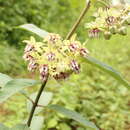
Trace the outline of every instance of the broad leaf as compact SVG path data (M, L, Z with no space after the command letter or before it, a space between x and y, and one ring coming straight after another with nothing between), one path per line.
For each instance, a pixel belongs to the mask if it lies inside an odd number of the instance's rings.
M115 70L110 66L106 64L101 62L96 59L89 56L86 58L86 60L87 62L92 65L96 67L97 67L105 72L107 72L109 74L121 83L130 89L130 85L122 76L119 72Z
M35 80L27 79L16 79L12 80L8 82L7 83L2 90L1 92L0 90L0 103L1 103L7 99L14 94L23 89L27 87L28 87L38 84L39 82Z
M50 92L45 92L45 91L41 94L38 104L39 104L43 106L47 106L50 102L52 98L53 94ZM30 114L30 112L32 107L32 103L28 100L27 101L27 109ZM44 107L43 108L41 107L37 107L35 111L35 114L37 114L42 111ZM34 102L35 101L37 94L38 93L34 93L30 96L30 100L31 98Z
M34 116L32 120L30 128L32 129L30 130L41 130L43 126L44 122L44 117L42 116Z
M31 130L27 125L23 124L19 124L10 129L8 130ZM0 130L1 130L1 129L0 128Z
M12 80L12 78L5 74L0 73L0 87L3 87L8 81Z
M67 116L67 117L72 119L78 122L87 127L94 128L92 129L99 130L95 125L95 124L87 120L78 113L74 111L67 109L57 105L50 105L48 106L51 110L52 109L59 112L64 115Z
M26 24L19 26L19 27L34 33L43 38L47 36L48 34L48 32L47 32L32 24Z
M9 130L9 128L0 123L0 130Z

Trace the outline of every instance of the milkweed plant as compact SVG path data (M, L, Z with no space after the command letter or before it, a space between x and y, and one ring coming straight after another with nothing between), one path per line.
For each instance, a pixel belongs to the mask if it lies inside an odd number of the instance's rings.
M28 119L22 123L15 126L10 129L15 130L15 129L20 130L41 130L43 121L42 117L36 115L38 108L42 108L51 109L57 111L66 116L78 122L83 125L87 128L90 128L98 130L98 127L92 122L83 117L78 113L63 107L56 104L49 104L51 97L52 99L52 94L47 92L43 91L45 87L48 80L53 79L59 81L65 82L69 78L71 78L71 74L78 74L82 73L82 62L86 62L98 68L107 73L128 88L130 88L130 84L123 78L121 74L110 66L92 57L90 52L86 47L86 42L82 43L78 40L77 41L78 37L75 32L81 21L85 15L88 11L91 5L91 1L88 0L81 14L72 28L68 34L66 38L64 38L59 34L48 32L39 28L32 24L24 24L19 27L32 32L36 34L42 38L38 42L35 37L32 36L22 42L26 43L23 55L23 59L27 62L28 66L27 69L32 72L39 74L39 80L25 79L14 79L6 75L1 73L0 76L2 80L0 82L1 87L0 92L0 104L6 100L11 96L17 92L19 92L25 96L31 104ZM92 16L94 20L84 25L88 33L88 38L93 38L104 37L107 41L113 36L117 34L123 36L127 35L127 29L130 24L130 5L126 4L121 4L117 6L114 6L110 4L105 4L98 8L96 12ZM23 89L27 87L36 85L41 83L41 86L39 90L35 95L35 98L29 97ZM0 124L0 130L11 130L8 128L2 124ZM34 126L36 120L38 120L38 127ZM41 100L45 103L40 104ZM99 0L98 2L103 2Z

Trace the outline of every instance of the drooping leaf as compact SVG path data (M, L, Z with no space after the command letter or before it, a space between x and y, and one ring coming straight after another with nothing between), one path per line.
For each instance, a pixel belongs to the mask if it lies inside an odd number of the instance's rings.
M3 87L8 81L12 80L12 78L5 74L0 73L0 87Z
M50 92L45 92L45 91L41 94L38 104L39 104L43 106L47 106L50 102L52 98L53 94ZM32 107L32 103L28 100L27 101L27 109L30 114L30 112ZM35 114L37 114L42 111L44 107L43 108L41 107L37 107L35 111ZM37 94L38 93L34 93L30 96L30 100L31 98L34 102L35 101Z
M11 130L31 130L27 125L23 124L19 124L10 129Z
M8 82L7 83L2 90L1 92L0 90L0 103L1 103L7 99L14 94L23 89L27 87L33 86L39 83L38 81L30 79L14 79Z
M9 130L9 128L0 123L0 130Z
M30 130L41 130L43 126L44 121L44 117L42 116L34 116L32 120L30 128L32 129Z
M48 34L49 33L41 29L33 24L25 24L20 26L19 27L34 33L43 38L47 36Z
M104 63L103 63L92 57L88 56L86 59L87 62L92 65L104 71L105 72L106 72L116 79L117 80L128 88L130 89L130 83L129 85L128 81L125 80L119 72L114 69L110 66Z
M74 111L67 109L58 105L50 105L48 106L51 110L52 109L58 112L59 112L64 115L71 119L72 119L78 122L87 127L94 128L92 129L99 130L94 123L91 122L87 120L78 113Z

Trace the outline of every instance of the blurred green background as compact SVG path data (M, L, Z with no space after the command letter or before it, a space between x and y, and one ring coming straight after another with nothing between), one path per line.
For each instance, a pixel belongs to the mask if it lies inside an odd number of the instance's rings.
M22 60L23 51L25 44L21 43L24 39L28 39L32 34L28 32L15 28L19 25L27 23L32 23L50 32L58 33L65 37L80 13L85 4L84 0L79 1L77 0L10 0L0 0L0 72L8 74L13 77L18 77L35 78L35 75L27 71L26 66L27 64ZM54 93L54 97L52 103L60 104L68 108L76 111L80 113L90 120L94 122L101 130L130 130L130 92L127 88L120 84L114 79L105 73L94 67L88 64L83 64L82 72L78 75L74 75L68 80L64 82L59 83L53 80L48 83L46 90ZM86 46L90 51L90 55L112 66L119 71L120 71L125 78L130 81L130 36L130 30L128 30L128 36L122 36L115 35L111 40L107 41L102 38L94 39L89 39L89 40ZM27 117L26 104L26 98L19 94L17 94L12 97L6 102L0 105L0 121L9 126L11 126L21 122ZM72 120L68 119L65 117L52 111L47 110L43 110L42 114L45 119L43 126L43 130L90 130L89 128L85 128ZM88 39L87 31L84 27L84 23L91 20L91 14L96 10L95 6L99 6L95 0L93 0L92 5L88 13L77 30L78 37L82 42ZM39 87L32 87L28 92L35 92Z

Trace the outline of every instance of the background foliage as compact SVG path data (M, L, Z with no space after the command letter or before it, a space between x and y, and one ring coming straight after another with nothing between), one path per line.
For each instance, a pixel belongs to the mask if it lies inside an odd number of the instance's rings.
M0 72L6 73L14 77L30 77L35 78L34 74L28 73L26 69L26 65L22 59L22 54L24 45L21 41L24 39L28 39L30 35L29 33L21 30L17 30L15 27L22 24L27 23L31 23L35 24L40 27L51 32L55 32L61 34L64 38L85 4L83 0L80 2L76 0L33 0L5 0L0 0L0 18L1 16L0 25ZM79 75L73 75L66 83L58 82L51 80L48 84L46 90L54 92L54 97L51 103L55 103L63 105L67 108L74 110L89 118L91 121L95 122L97 126L103 130L130 130L130 119L129 115L130 105L130 93L126 88L115 81L115 80L104 73L88 64L85 64L81 74ZM129 44L130 38L130 32L128 32L128 36L124 37L114 36L110 41L106 41L102 38L98 39L89 39L86 47L90 49L91 55L109 64L118 70L120 70L127 80L129 80L130 74L129 72L130 68L130 48ZM18 94L11 98L5 103L0 105L0 122L4 122L6 125L11 126L16 124L20 122L27 117L26 104L25 98L22 95ZM47 110L43 110L42 114L45 118L45 122L43 126L44 130L52 129L65 130L71 130L75 129L80 130L87 130L82 126L81 126L72 120L67 119L62 114L57 114L53 111ZM78 28L77 32L81 41L87 40L87 30L84 29L83 24L91 19L91 14L96 9L92 6L88 15L82 22L82 26ZM29 93L35 92L39 88L38 86L28 89ZM98 4L94 1L93 5ZM21 111L16 111L19 109Z

